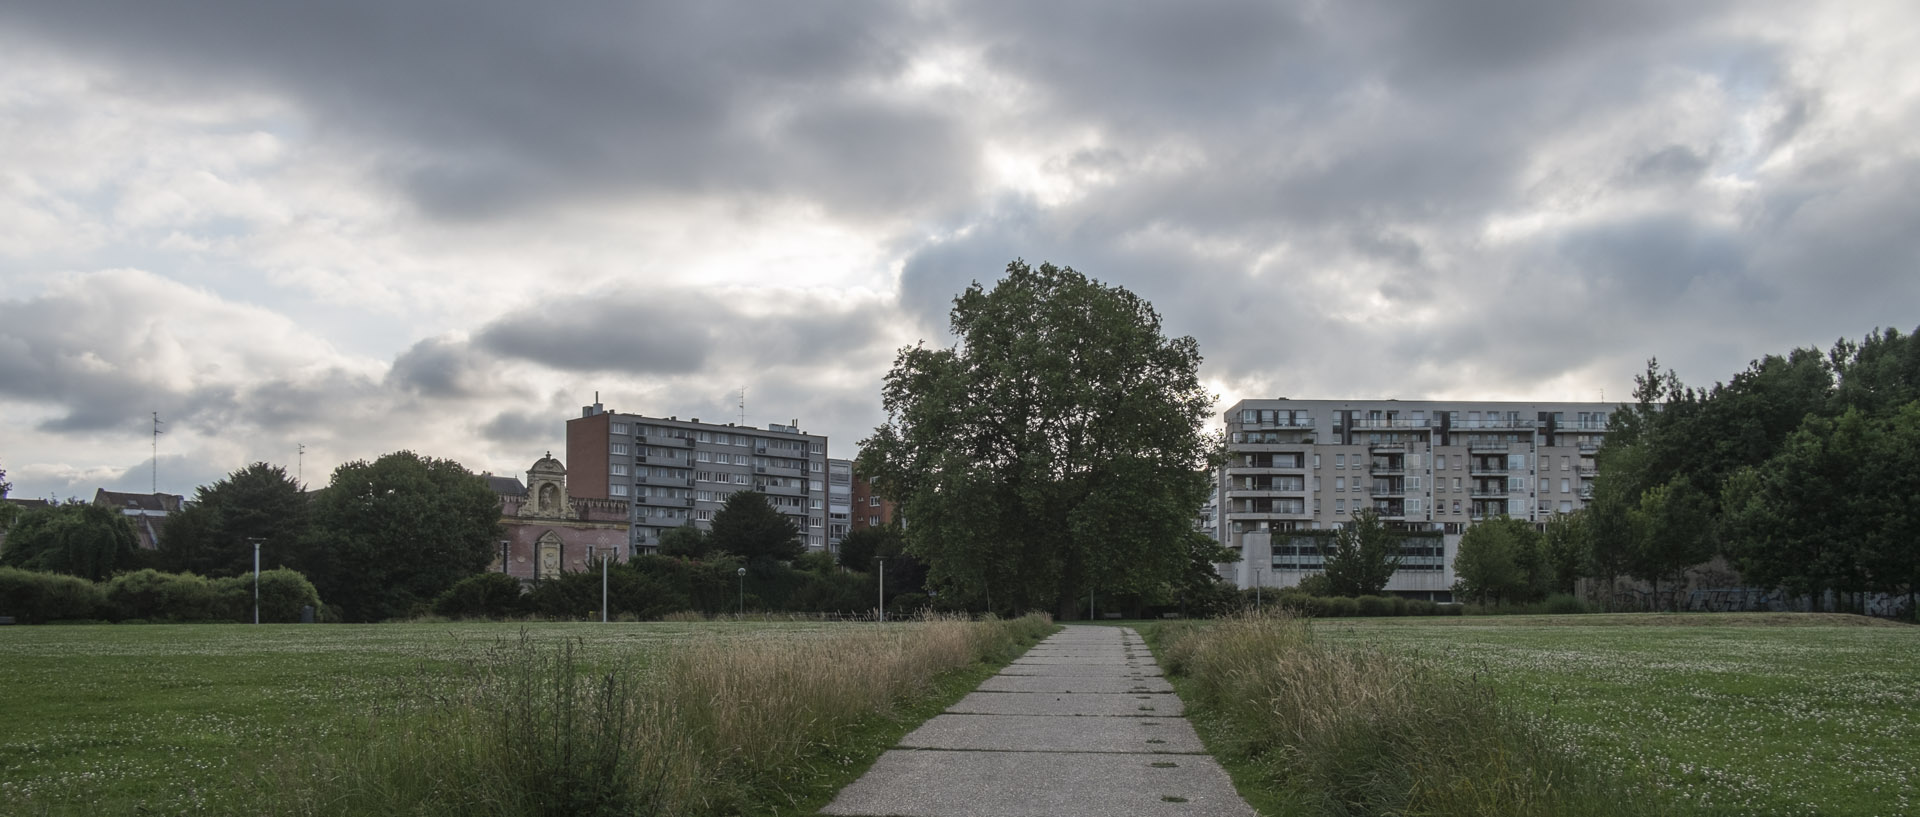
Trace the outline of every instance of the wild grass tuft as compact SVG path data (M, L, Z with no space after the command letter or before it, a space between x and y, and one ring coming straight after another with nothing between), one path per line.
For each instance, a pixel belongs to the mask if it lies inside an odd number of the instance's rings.
M856 760L837 745L843 734L929 692L942 676L987 662L1004 662L1053 629L1043 617L1006 621L935 618L901 626L850 625L848 630L797 637L705 639L658 654L645 665L588 653L582 644L541 645L522 636L472 665L464 681L415 690L414 700L428 702L419 712L368 722L363 750L314 764L283 765L273 781L254 790L246 812L320 816L377 813L428 815L704 815L767 813L811 797L810 782Z
M1601 815L1646 813L1634 798L1621 796L1502 705L1487 687L1418 662L1364 647L1333 647L1318 643L1305 623L1283 613L1159 626L1152 635L1169 673L1175 674L1195 720L1212 749L1290 813L1334 815Z

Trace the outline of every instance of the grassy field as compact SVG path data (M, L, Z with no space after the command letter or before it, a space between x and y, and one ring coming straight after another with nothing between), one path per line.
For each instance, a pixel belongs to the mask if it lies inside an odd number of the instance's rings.
M1741 815L1908 815L1920 813L1920 627L1886 624L1848 615L1618 615L1326 620L1314 623L1316 637L1331 644L1376 646L1383 652L1432 660L1448 671L1487 683L1580 757L1622 781L1648 781L1677 813Z
M364 740L370 722L402 723L437 704L436 691L453 692L489 654L519 648L524 638L540 649L573 641L586 662L644 674L650 662L680 646L725 644L748 646L838 638L879 624L713 622L624 624L414 624L299 626L192 625L0 627L0 813L181 814L227 810L237 789L260 774L263 764L346 753Z

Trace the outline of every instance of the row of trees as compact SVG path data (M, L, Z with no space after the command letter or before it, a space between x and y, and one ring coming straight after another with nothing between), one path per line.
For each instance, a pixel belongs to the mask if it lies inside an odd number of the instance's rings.
M1591 573L1604 579L1627 574L1659 586L1674 581L1682 570L1721 553L1750 586L1782 588L1797 595L1881 593L1913 595L1920 586L1920 514L1912 506L1920 484L1920 339L1889 329L1872 333L1859 342L1842 340L1826 353L1806 348L1757 360L1727 383L1692 389L1652 360L1638 383L1635 402L1616 414L1586 519Z
M98 582L122 572L146 568L218 578L250 572L257 543L264 569L286 568L305 574L346 620L378 620L412 613L463 577L485 568L499 539L500 501L484 482L455 462L401 451L374 460L350 462L336 469L328 486L310 496L282 467L256 462L196 491L195 502L169 515L157 552L140 552L128 520L117 509L76 503L28 510L12 522L0 563L29 570L67 574Z
M1648 582L1656 600L1675 587L1687 569L1723 555L1747 587L1780 588L1796 596L1851 598L1874 592L1913 597L1920 588L1920 455L1920 340L1889 329L1856 342L1842 340L1826 353L1807 348L1756 360L1729 382L1691 388L1653 361L1638 379L1635 400L1614 414L1608 442L1599 453L1595 494L1586 511L1553 519L1540 534L1524 523L1504 519L1475 525L1463 538L1455 565L1463 593L1478 600L1533 600L1548 592L1569 592L1578 576L1601 579L1609 589L1622 575Z

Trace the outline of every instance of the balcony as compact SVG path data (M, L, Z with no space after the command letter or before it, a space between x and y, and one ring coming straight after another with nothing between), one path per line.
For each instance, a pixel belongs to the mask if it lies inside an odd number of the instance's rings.
M1313 418L1293 418L1291 419L1279 419L1267 421L1241 422L1233 424L1237 429L1277 429L1281 428L1294 429L1310 429L1314 427Z
M1451 426L1452 430L1530 430L1538 427L1538 422L1530 419L1516 418L1490 418L1478 420L1464 420Z
M1430 427L1427 421L1404 418L1355 418L1353 427L1357 429L1401 429L1424 430Z
M1385 497L1404 496L1406 492L1404 486L1389 483L1387 484L1378 484L1371 487L1370 493L1376 497Z
M1373 452L1394 452L1405 451L1410 443L1404 441L1398 442L1377 442L1369 443L1369 450Z
M1374 475L1398 475L1404 473L1405 469L1404 464L1382 464L1377 463L1369 465L1369 472Z
M1509 496L1510 491L1505 485L1495 487L1491 486L1476 486L1471 489L1470 495L1475 498L1504 498Z
M1591 443L1582 443L1578 445L1578 449L1581 454L1596 454L1600 448L1599 444Z
M1470 465L1469 470L1469 474L1478 475L1503 476L1509 472L1508 468L1504 462L1498 465Z
M1478 452L1505 452L1509 451L1512 444L1504 441L1498 442L1491 442L1482 441L1468 443L1468 450Z
M1593 466L1579 466L1576 471L1580 477L1586 479L1590 479L1597 476L1597 467Z

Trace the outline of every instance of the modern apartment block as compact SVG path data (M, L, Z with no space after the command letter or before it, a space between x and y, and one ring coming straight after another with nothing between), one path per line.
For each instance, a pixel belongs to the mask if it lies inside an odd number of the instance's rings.
M1460 534L1474 522L1503 515L1544 524L1552 515L1581 509L1591 494L1596 454L1617 404L1375 400L1365 401L1264 399L1240 401L1227 410L1228 460L1218 475L1218 539L1242 552L1241 562L1222 566L1222 575L1240 586L1291 586L1324 566L1321 548L1328 535L1364 508L1373 508L1388 524L1412 534L1403 542L1403 564L1386 588L1391 593L1449 601Z
M749 489L764 493L777 510L792 519L810 550L826 549L827 437L803 433L794 425L771 424L761 428L610 412L599 403L582 408L582 416L567 422L568 490L573 497L626 500L631 508L630 554L657 552L661 532L690 522L704 530L730 493Z
M831 553L838 554L840 543L850 531L850 520L853 483L852 461L843 459L828 459L828 481L827 549Z

